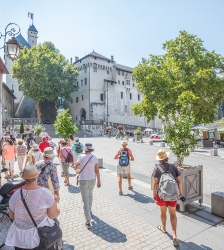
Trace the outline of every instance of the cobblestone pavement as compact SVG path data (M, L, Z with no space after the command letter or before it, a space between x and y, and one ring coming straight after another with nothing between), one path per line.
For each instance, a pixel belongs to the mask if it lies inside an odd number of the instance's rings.
M206 204L210 205L210 196L211 192L220 191L224 191L224 184L223 180L224 172L224 151L220 150L222 156L209 156L207 150L197 150L197 152L192 152L189 157L185 158L184 163L195 166L196 165L203 165L203 173L204 177L203 181L204 189L204 195L208 198L203 200ZM147 143L142 143L129 142L128 146L132 151L135 158L135 161L131 163L131 167L132 171L145 175L150 177L154 168L155 164L158 163L155 159L156 154L159 149L159 143L156 143L152 146ZM84 143L88 141L92 142L95 150L95 154L100 158L103 158L103 162L110 165L116 167L117 163L114 159L115 154L121 147L121 141L113 138L104 138L81 138L80 141ZM169 158L170 158L170 162L174 162L176 158L172 153ZM149 139L143 139L147 142ZM169 151L169 148L164 148Z

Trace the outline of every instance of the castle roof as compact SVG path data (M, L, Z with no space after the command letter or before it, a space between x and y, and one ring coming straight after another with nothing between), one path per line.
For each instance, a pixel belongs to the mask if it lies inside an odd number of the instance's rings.
M111 59L104 56L98 53L97 53L93 50L94 51L90 53L83 57L78 60L78 61L83 59L89 56L91 56L99 58L106 60L112 61L113 62Z
M32 47L30 45L21 34L19 34L16 38L17 42L19 43L20 47L24 47L25 46L29 49Z
M119 64L116 64L116 69L119 70L126 71L127 72L131 72L132 73L133 72L133 68Z
M30 26L28 30L35 31L33 32L38 32L34 25L33 24L31 25Z

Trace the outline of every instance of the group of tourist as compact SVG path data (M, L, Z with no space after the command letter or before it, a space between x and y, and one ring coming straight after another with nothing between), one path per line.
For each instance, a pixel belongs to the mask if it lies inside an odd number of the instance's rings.
M39 245L40 239L34 224L27 214L27 210L24 205L20 195L23 195L29 209L38 227L48 226L52 227L54 223L58 223L56 219L60 212L59 200L60 200L59 190L60 190L57 168L53 162L55 155L54 150L54 146L49 146L49 142L42 138L42 146L31 145L29 150L33 150L32 161L29 159L25 168L19 168L22 172L22 177L26 183L22 190L17 190L9 201L10 217L13 221L12 225L9 230L6 242L6 245L15 246L15 249L34 249ZM77 182L82 197L84 213L86 219L85 225L89 230L92 226L92 215L93 191L96 184L99 189L101 187L101 183L98 160L96 156L92 153L94 150L91 143L82 144L77 137L70 135L68 140L60 140L57 147L57 155L60 159L61 166L64 177L64 186L70 186L69 173L69 166L75 167L77 177ZM155 158L160 162L155 167L152 176L154 177L153 194L156 204L160 206L161 216L161 225L157 228L166 234L166 212L168 207L173 236L173 244L178 245L176 230L177 223L176 212L177 198L164 199L163 189L165 190L160 181L163 177L163 173L168 174L171 181L175 180L177 188L178 195L182 196L182 187L179 170L172 164L168 163L169 152L165 152L164 150L160 150ZM122 186L122 179L124 174L128 176L128 189L132 190L130 167L130 161L134 161L134 157L131 150L127 148L128 142L122 140L122 147L113 158L118 161L118 171L119 195L123 195ZM5 147L10 154L21 158L26 155L26 148L19 139L17 148L9 141ZM62 240L60 237L49 249L63 249ZM28 149L29 141L33 140L30 135L26 144ZM41 155L41 161L37 153L38 151ZM14 151L9 147L7 148L8 145L13 147ZM9 158L5 159L6 161L11 162ZM6 167L11 168L8 162Z

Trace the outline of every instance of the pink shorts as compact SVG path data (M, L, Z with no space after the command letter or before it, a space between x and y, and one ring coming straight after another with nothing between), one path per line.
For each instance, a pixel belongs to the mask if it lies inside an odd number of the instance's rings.
M156 196L156 204L160 206L165 206L176 207L177 203L177 201L165 201L158 196L158 193Z

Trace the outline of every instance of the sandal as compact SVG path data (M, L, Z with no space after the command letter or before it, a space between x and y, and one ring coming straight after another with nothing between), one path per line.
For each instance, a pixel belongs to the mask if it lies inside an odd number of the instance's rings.
M127 188L129 189L127 190L132 190L133 188L133 186L131 186Z
M6 179L8 179L8 176L3 177Z
M121 191L119 191L119 195L123 195L123 192Z
M167 234L167 231L163 231L162 228L162 226L159 226L157 227L162 233Z
M177 239L175 237L173 240L173 245L175 246L179 246L179 243Z

